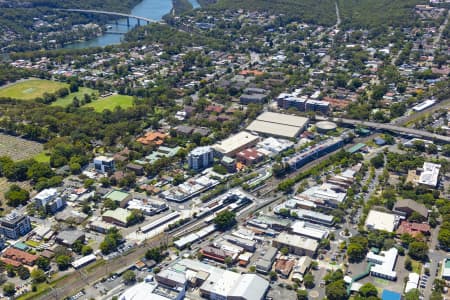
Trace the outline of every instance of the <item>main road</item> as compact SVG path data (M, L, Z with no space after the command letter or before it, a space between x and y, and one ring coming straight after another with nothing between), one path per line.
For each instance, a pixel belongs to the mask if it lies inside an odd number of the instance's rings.
M316 116L316 120L325 120L332 121L337 123L350 125L357 126L362 126L372 128L379 129L406 134L417 136L428 139L433 140L439 141L447 143L450 143L450 137L433 133L423 130L414 129L392 124L386 123L379 123L368 121L364 121L351 119L339 118L329 118Z

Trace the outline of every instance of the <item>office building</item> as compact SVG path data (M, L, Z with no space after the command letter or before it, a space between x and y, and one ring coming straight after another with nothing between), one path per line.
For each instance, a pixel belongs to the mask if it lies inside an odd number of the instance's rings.
M18 239L19 237L24 235L31 231L31 225L29 217L25 215L20 214L14 211L8 215L0 219L0 233L6 237L10 239Z
M65 202L63 198L59 196L56 188L48 188L50 189L45 189L40 192L34 197L33 196L33 201L34 201L37 209L42 209L46 212L55 213L60 210L65 206Z
M257 271L263 274L268 274L271 270L276 257L278 251L277 248L273 247L269 247L265 252L266 253L262 254L256 262L256 271Z
M198 170L203 169L209 167L213 164L214 160L214 153L212 148L208 146L204 146L206 147L198 147L194 149L189 153L188 158L188 164L190 169Z
M308 238L296 235L289 234L284 232L282 232L272 241L272 245L280 249L284 247L288 248L290 253L297 255L304 256L304 255L312 257L314 256L317 250L319 245L317 241L313 239Z
M115 165L114 158L112 157L99 156L95 158L94 159L94 166L95 170L102 173L106 173L113 172L115 169Z
M382 251L379 255L374 253L370 251L367 255L367 261L373 264L370 270L371 275L377 277L390 280L396 280L396 276L395 265L397 260L398 254L398 250L394 247L386 251Z

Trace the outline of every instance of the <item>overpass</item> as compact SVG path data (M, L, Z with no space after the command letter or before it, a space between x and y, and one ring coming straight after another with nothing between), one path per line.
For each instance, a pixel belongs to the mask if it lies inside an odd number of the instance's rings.
M450 137L433 133L423 130L414 129L386 123L379 123L367 121L363 121L350 119L340 118L327 118L316 116L316 120L325 120L332 121L337 123L351 125L356 126L360 126L378 129L394 132L416 136L421 137L425 139L443 142L450 143Z
M97 14L103 14L107 15L114 16L122 17L127 19L127 23L128 27L130 24L129 20L132 19L136 19L138 23L138 26L140 26L140 22L143 21L147 23L148 24L152 22L156 22L156 21L149 18L143 17L138 16L129 14L114 12L98 10L78 9L57 9L61 11L76 12L82 13Z

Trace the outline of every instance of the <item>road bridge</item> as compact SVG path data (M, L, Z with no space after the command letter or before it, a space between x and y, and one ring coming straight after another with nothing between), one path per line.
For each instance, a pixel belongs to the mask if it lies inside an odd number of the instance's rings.
M99 10L79 9L57 9L61 11L76 12L82 13L97 14L102 14L122 17L127 19L127 24L129 27L130 23L130 19L136 19L138 23L138 26L142 25L140 23L141 21L146 22L146 24L152 23L153 22L157 22L154 20L149 18L128 14L115 12Z
M374 122L357 120L341 118L330 118L316 117L317 120L327 120L332 121L338 123L356 126L360 126L378 129L394 132L416 136L421 137L425 139L443 142L450 143L450 137L433 133L423 130L414 129L397 125L386 123L378 123Z

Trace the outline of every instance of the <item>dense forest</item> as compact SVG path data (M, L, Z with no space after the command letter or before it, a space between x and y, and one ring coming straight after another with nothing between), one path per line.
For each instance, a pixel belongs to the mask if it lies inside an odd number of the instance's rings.
M203 5L207 4L207 9L221 10L228 9L244 9L250 11L266 11L269 13L286 15L285 16L291 21L295 20L308 23L331 26L336 23L335 2L331 0L304 0L300 1L296 0L249 0L245 1L233 0L220 0L214 3L210 1L201 1L200 3Z
M415 5L420 4L426 4L428 1L420 0L404 0L400 1L384 0L372 1L374 0L338 0L338 2L343 28L359 28L372 29L375 27L383 26L406 27L411 25L417 20L417 16L414 12Z

